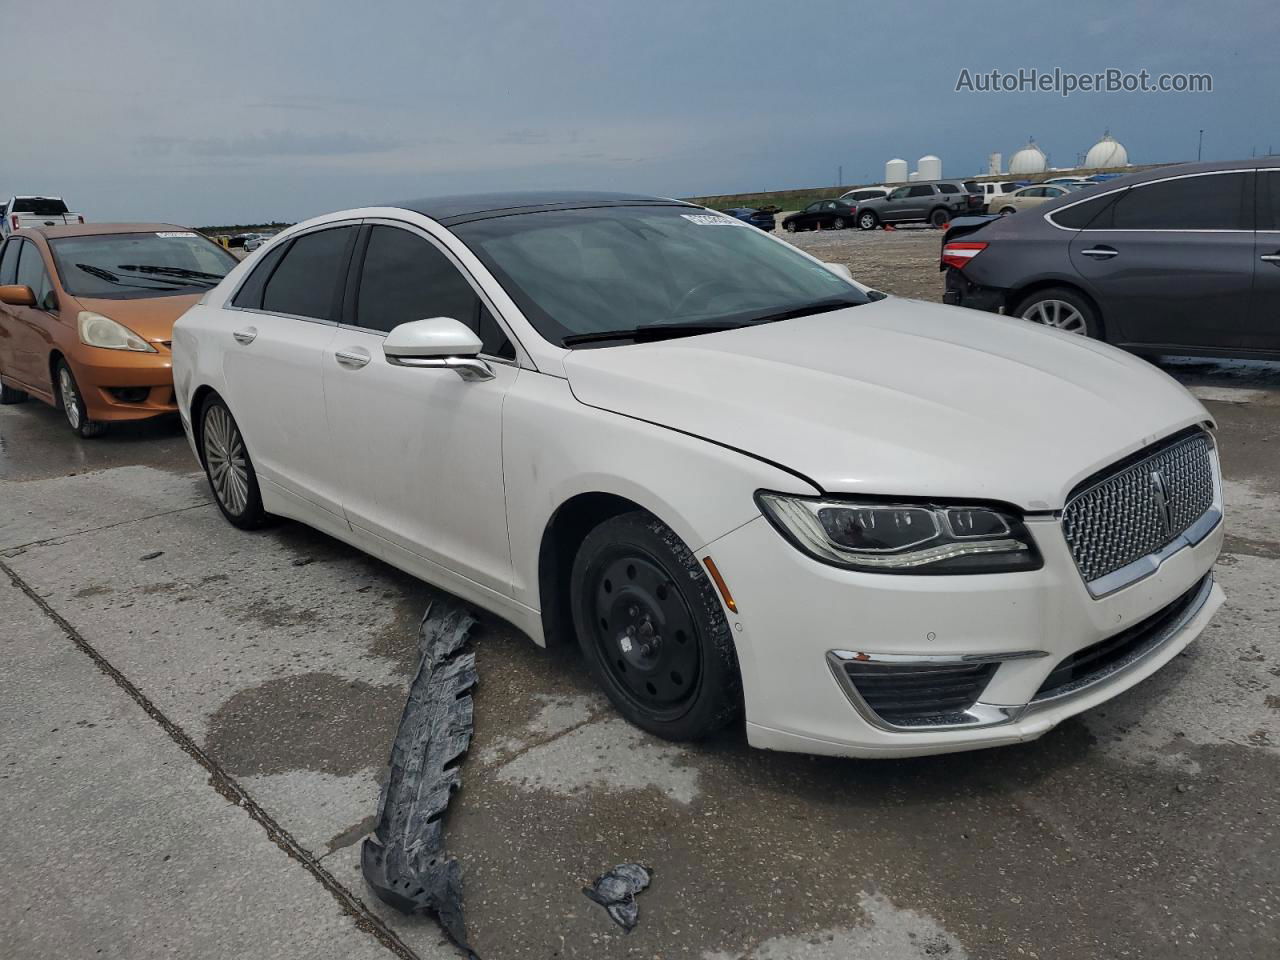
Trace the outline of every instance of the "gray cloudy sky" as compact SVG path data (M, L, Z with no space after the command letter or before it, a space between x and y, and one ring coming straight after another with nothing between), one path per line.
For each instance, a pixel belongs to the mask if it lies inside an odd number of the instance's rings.
M1280 148L1280 17L1274 0L1226 0L1217 4L1085 1L1047 5L969 2L859 3L830 0L576 0L528 2L353 0L183 2L0 0L0 35L10 59L0 155L0 193L59 193L91 219L167 220L199 225L302 217L363 203L483 189L578 187L625 189L681 196L830 184L842 163L847 183L879 179L887 158L939 154L947 175L976 173L992 150L1009 156L1033 134L1056 165L1068 165L1109 127L1137 162L1195 158L1197 129L1205 128L1205 159L1233 158ZM958 73L1027 68L1211 73L1215 84L1210 94L956 94Z

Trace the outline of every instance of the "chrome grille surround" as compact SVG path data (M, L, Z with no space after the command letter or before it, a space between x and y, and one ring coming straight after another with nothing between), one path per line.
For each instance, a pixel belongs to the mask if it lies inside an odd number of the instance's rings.
M1202 429L1177 435L1122 462L1098 477L1092 478L1069 498L1062 514L1062 531L1079 572L1094 597L1104 596L1154 572L1168 555L1203 539L1221 520L1221 485L1216 450L1211 436Z

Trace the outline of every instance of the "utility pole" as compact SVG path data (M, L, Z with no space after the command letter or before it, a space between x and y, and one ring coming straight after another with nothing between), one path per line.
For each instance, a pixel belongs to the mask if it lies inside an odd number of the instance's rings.
M1197 161L1199 162L1202 156L1203 136L1204 130L1200 128L1199 133L1199 139L1197 153Z

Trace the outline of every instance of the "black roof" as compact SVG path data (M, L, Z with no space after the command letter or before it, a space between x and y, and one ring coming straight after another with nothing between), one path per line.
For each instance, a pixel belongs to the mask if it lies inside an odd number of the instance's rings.
M611 192L587 191L520 191L433 197L395 203L388 205L416 212L436 220L447 226L477 219L550 210L608 206L656 204L669 205L674 203L688 205L682 202L646 195Z

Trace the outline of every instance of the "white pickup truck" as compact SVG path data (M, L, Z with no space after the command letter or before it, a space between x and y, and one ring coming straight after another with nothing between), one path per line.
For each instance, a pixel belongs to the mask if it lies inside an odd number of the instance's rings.
M0 236L7 236L17 230L30 227L85 223L83 215L71 212L60 197L32 196L16 196L8 199L3 208L3 223L0 227Z

